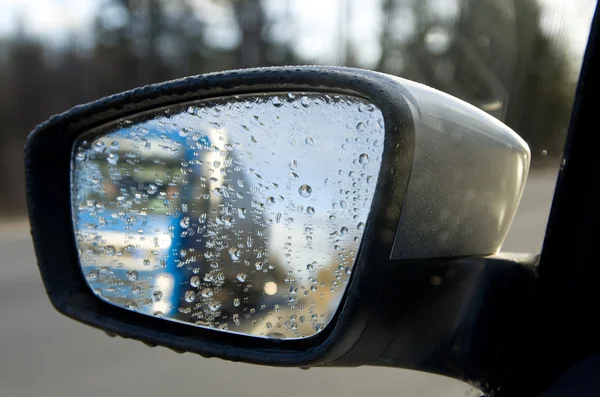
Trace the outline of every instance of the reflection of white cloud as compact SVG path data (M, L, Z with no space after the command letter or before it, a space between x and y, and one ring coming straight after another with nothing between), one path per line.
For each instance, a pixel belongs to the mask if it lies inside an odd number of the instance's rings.
M170 314L173 309L173 306L171 301L174 287L174 280L172 275L168 273L158 273L154 279L154 292L153 297L152 312L162 312L165 316Z

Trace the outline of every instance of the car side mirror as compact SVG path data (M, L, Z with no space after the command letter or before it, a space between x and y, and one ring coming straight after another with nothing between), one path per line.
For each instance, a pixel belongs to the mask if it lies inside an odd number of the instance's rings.
M107 332L178 350L260 364L309 367L323 365L378 365L410 367L444 374L496 387L518 363L518 340L524 329L506 320L526 318L527 313L514 302L528 294L534 258L497 255L522 195L529 167L530 150L517 134L489 115L457 99L417 83L374 72L336 67L292 67L234 71L198 76L140 88L77 107L36 127L26 145L27 192L32 232L41 274L51 302L61 313Z

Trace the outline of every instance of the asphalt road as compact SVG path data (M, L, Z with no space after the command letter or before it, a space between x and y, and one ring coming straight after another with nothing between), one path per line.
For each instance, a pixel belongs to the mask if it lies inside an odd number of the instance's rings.
M364 367L352 369L314 369L308 370L273 368L227 362L217 359L206 359L190 354L177 354L164 348L149 348L139 342L108 337L102 332L74 322L56 313L46 298L36 266L25 222L0 225L0 395L16 397L55 396L138 396L163 397L172 395L183 396L257 396L265 397L282 394L287 397L302 396L363 396L375 393L379 396L410 397L459 396L464 397L480 395L475 390L460 382L447 378L411 371ZM531 176L520 208L504 247L506 251L523 252L540 251L556 175L552 172L538 172Z

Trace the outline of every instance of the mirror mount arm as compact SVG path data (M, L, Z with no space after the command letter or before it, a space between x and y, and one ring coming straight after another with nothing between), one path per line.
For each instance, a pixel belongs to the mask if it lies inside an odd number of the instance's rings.
M346 355L329 365L338 366L368 365L410 368L432 372L468 381L483 390L512 387L524 369L531 364L531 338L535 337L535 318L532 314L538 256L501 253L493 256L430 260L395 261L389 263L390 270L374 304L376 308L356 345Z

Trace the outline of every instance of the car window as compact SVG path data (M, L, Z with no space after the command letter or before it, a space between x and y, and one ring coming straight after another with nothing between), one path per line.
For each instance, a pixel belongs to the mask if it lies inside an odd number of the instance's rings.
M0 344L14 358L0 364L0 383L17 395L82 395L98 389L105 393L163 395L174 392L196 394L198 390L225 394L265 395L271 390L285 390L285 395L305 395L307 391L318 394L363 395L376 389L384 394L419 396L477 396L479 391L457 381L432 375L394 369L366 368L300 372L275 368L264 368L176 355L166 351L145 349L137 344L111 341L90 329L65 322L48 307L36 270L26 222L22 148L28 132L39 122L74 105L137 86L195 74L246 67L306 64L344 65L381 71L429 85L469 102L509 125L529 143L532 155L532 167L524 195L503 250L530 253L540 250L559 167L578 74L595 4L594 0L424 0L180 0L174 1L134 0L11 0L0 2L0 127L0 251L5 258L0 269L0 302L8 304ZM222 383L223 374L237 381Z

